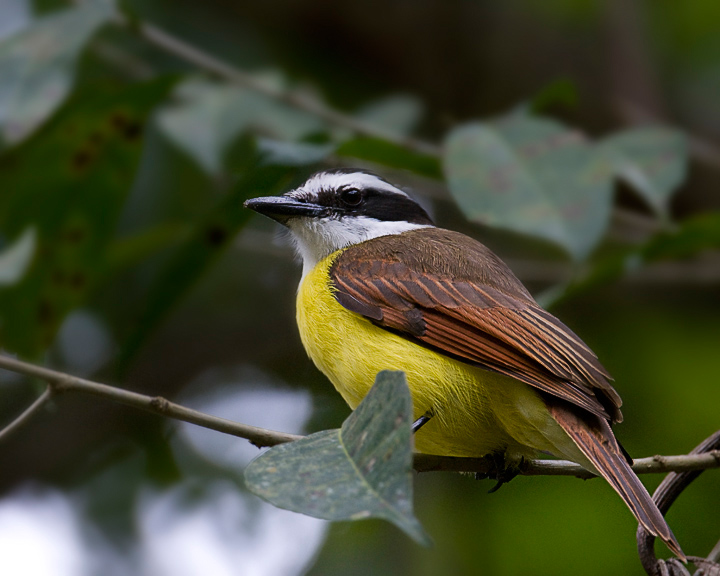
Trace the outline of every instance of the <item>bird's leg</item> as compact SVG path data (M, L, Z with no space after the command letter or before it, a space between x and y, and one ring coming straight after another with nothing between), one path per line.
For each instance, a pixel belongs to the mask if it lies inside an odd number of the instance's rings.
M476 473L476 479L492 479L496 480L496 484L487 493L495 493L502 485L507 483L514 478L520 473L524 461L521 457L520 463L506 462L506 455L504 451L500 452L498 451L484 456L491 463L488 472L484 473Z
M434 414L431 410L429 410L417 419L412 425L411 429L413 434L414 434L432 418Z

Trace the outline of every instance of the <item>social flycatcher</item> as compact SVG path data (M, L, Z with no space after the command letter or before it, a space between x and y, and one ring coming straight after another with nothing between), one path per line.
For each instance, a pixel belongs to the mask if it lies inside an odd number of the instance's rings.
M413 400L416 421L415 448L429 454L471 457L501 454L509 463L544 452L569 459L606 478L645 529L662 539L675 554L684 559L680 546L613 435L610 423L622 421L620 397L610 383L611 378L592 351L565 325L539 306L506 265L484 245L463 234L435 227L425 210L401 190L376 175L359 170L334 170L317 173L300 187L279 197L255 198L244 205L288 227L304 264L297 299L297 323L306 352L354 410L384 368L405 372Z

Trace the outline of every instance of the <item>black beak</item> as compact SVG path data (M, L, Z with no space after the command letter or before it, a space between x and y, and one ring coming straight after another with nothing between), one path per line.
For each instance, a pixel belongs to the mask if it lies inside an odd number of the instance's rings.
M264 197L256 198L245 201L244 206L275 220L284 225L291 217L319 217L328 215L330 211L329 207L304 202L300 202L287 196L275 196L273 197Z

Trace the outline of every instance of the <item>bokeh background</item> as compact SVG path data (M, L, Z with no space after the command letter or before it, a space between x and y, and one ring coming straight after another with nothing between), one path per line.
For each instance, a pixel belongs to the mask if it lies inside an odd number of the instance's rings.
M277 0L273 2L127 0L118 21L111 5L50 0L1 0L0 5L0 339L4 352L80 376L173 400L213 414L287 432L309 432L340 426L349 409L306 358L294 325L294 296L300 272L286 240L272 223L241 209L242 198L282 193L319 168L342 166L370 168L414 192L442 226L465 231L490 245L552 310L587 341L613 375L626 406L617 435L633 456L686 453L720 426L720 5L714 0L659 2L636 0L381 1ZM0 445L0 573L11 575L219 575L642 574L634 541L635 523L618 497L599 480L519 477L496 493L486 494L492 484L456 474L432 473L416 477L415 511L436 545L421 549L396 528L379 520L331 524L273 508L243 489L242 469L258 451L249 443L87 396L66 394ZM439 146L452 130L470 121L500 117L520 107L597 139L648 123L669 126L684 138L682 178L664 194L664 210L654 210L626 183L615 183L602 236L585 258L575 258L544 238L469 221L446 184L442 162L406 138ZM667 517L687 554L706 555L720 536L720 476L709 470L685 493ZM188 58L190 48L203 50L277 93L287 90L342 116L334 123L248 89ZM40 393L41 383L0 370L0 421L9 422ZM358 136L342 118L400 135L395 143ZM149 22L188 44L170 48L142 31ZM661 479L644 477L652 489Z

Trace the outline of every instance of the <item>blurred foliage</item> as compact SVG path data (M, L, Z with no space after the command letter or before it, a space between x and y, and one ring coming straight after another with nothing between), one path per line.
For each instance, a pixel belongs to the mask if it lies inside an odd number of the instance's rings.
M0 85L0 144L13 145L23 140L42 124L66 97L72 88L73 77L78 56L88 40L102 24L107 23L113 13L110 2L93 2L49 16L5 40L0 51L0 69L3 73L3 81Z
M717 427L720 251L720 112L720 23L717 2L656 3L640 0L468 2L325 2L139 1L6 0L0 4L0 345L5 352L150 394L220 393L232 418L230 389L265 390L270 381L313 393L312 415L293 400L295 431L338 428L348 409L306 359L293 322L293 300L298 274L274 228L241 208L244 198L283 193L320 168L339 166L369 167L401 185L410 185L442 226L469 232L486 242L590 344L617 380L627 422L617 432L632 454L687 452ZM423 551L391 526L375 522L332 525L321 549L322 532L303 524L289 539L316 538L289 573L348 574L570 574L641 573L634 551L633 523L617 497L604 484L551 478L520 478L494 496L467 477L437 473L416 478L416 513L437 545ZM231 493L244 500L240 468L212 462L170 424L89 398L59 397L52 409L1 445L0 484L8 502L33 483L57 487L96 535L77 554L92 561L88 573L136 573L158 564L132 565L162 529L148 530L146 511L169 506L179 527L192 511L246 508L234 542L255 543L265 525L257 499L227 505ZM687 552L704 554L719 536L717 474L709 471L670 512L670 522ZM8 421L31 401L36 387L0 370L0 420ZM238 72L233 80L199 65L192 50L206 51ZM144 23L157 24L187 43L188 48L156 40L142 29ZM237 419L269 416L271 404Z
M18 282L4 290L0 310L3 319L0 340L7 349L34 359L51 344L57 330L67 313L84 303L97 282L108 281L102 276L113 273L104 266L107 250L114 238L114 230L134 178L141 151L143 126L150 111L167 93L169 84L164 80L117 89L95 91L75 97L43 128L44 134L4 154L0 159L5 191L0 199L1 225L4 236L12 238L31 225L36 230L38 246L31 266Z

